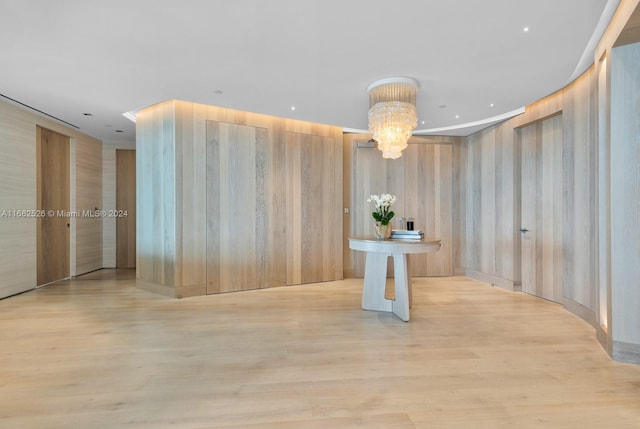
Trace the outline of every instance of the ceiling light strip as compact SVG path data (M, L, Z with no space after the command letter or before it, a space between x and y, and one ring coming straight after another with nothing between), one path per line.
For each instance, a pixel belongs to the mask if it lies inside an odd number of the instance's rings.
M12 102L32 110L55 120L63 123L76 129L80 129L80 127L61 119L54 116L43 111L26 104L7 96L3 94L0 94L0 96Z

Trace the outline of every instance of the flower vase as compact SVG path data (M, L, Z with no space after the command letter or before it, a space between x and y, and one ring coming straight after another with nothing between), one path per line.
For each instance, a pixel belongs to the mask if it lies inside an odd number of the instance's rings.
M385 225L383 225L381 221L376 221L375 226L375 237L378 239L387 239L391 238L392 226L390 222Z

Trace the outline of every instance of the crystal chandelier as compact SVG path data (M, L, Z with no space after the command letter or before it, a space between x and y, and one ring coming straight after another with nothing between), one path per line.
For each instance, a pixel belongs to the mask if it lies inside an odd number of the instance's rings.
M367 90L369 97L369 104L370 108L368 113L369 129L383 154L384 158L396 159L402 155L402 150L407 147L407 142L417 125L416 96L418 85L417 81L411 78L401 77L393 77L378 80L370 84Z

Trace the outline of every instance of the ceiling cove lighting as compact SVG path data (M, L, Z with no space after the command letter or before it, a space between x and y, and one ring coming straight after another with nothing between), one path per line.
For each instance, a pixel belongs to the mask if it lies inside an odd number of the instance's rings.
M397 159L402 155L402 150L407 147L407 142L417 125L416 97L418 82L412 78L402 77L392 77L374 81L367 89L369 97L369 111L368 115L369 125L369 131L373 134L373 138L378 144L378 149L382 151L383 158Z
M123 116L128 119L134 123L136 123L136 111L130 111L122 114L122 116Z

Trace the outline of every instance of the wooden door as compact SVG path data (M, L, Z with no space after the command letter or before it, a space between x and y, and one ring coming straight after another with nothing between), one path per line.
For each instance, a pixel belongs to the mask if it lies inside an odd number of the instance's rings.
M562 206L563 202L562 149L562 116L558 115L518 130L521 144L521 272L522 290L527 293L556 302L563 302L563 292Z
M70 162L70 138L43 128L37 127L36 147L37 151L37 212L45 214L36 220L37 256L37 285L43 285L69 277L70 273Z
M336 201L336 171L340 168L335 153L336 143L332 137L294 132L287 132L285 136L286 156L286 185L284 191L287 197L287 203L285 212L287 228L286 277L288 285L312 283L316 282L336 280L338 268L334 257L339 238L342 234L341 227L337 236L334 232L339 225L335 221L335 213L341 214L341 208Z
M266 226L268 201L264 184L269 174L266 160L268 147L267 130L263 128L207 121L207 174L206 178L207 200L207 227L206 231L207 239L207 294L212 294L254 289L268 286L268 281L266 247L269 243Z
M136 268L136 154L134 150L116 150L116 211L112 214L116 219L116 266L119 268Z

